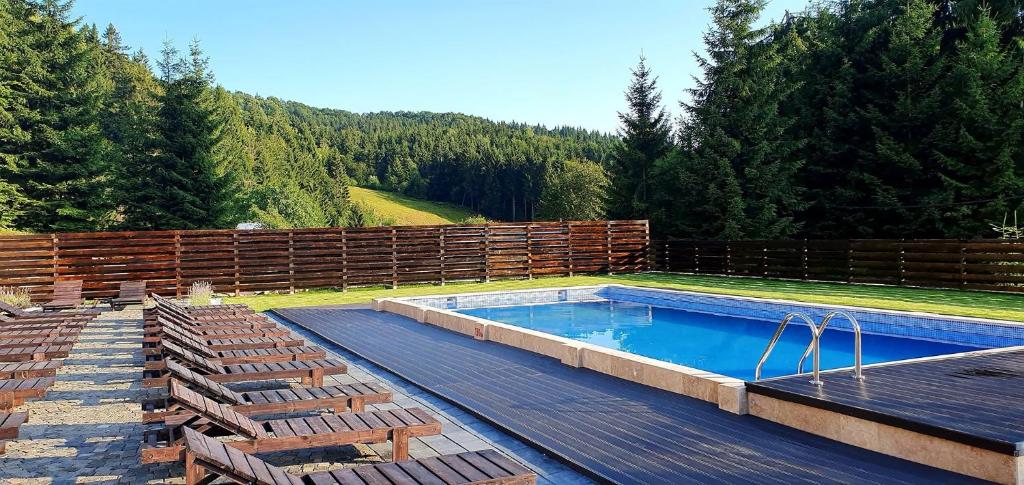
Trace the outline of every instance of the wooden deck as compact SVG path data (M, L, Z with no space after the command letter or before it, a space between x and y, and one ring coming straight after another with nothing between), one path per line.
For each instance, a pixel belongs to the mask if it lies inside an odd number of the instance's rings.
M282 309L275 313L443 398L599 480L616 483L660 484L667 483L973 483L973 479L834 442L753 417L729 414L708 403L586 370L568 367L551 358L494 343L480 341L396 315L351 307Z
M785 377L746 384L749 391L818 408L834 411L1010 455L1021 456L1024 447L1024 349L865 368L865 381L859 382L846 375L850 371L836 371L821 374L825 385L820 389L810 384L806 376Z

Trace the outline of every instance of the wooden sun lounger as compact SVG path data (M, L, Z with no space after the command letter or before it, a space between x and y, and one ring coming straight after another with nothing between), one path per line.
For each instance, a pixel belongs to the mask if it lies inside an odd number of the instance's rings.
M217 382L236 382L259 381L299 378L305 386L323 386L323 376L347 373L347 366L337 359L326 359L265 363L222 365L200 355L182 349L179 355L183 365ZM166 387L169 379L167 367L172 361L168 358L161 362L147 362L143 374L143 387Z
M408 459L408 438L441 434L441 423L419 408L398 409L358 413L347 413L257 421L250 418L189 389L179 382L171 381L170 394L182 407L193 413L174 420L167 418L163 428L147 430L143 436L142 463L178 461L184 458L183 428L190 427L204 433L225 433L243 438L228 442L230 446L245 452L268 452L392 441L395 462Z
M19 405L24 404L25 400L35 398L42 398L53 385L55 381L55 377L38 377L40 378L17 379L12 379L0 380L0 411L8 411Z
M0 454L4 454L6 450L6 441L17 438L20 430L20 426L29 420L29 412L15 412L13 413L0 413Z
M163 342L162 340L160 346L144 348L143 352L148 361L161 361L165 354L182 355L183 350L204 356L221 365L281 362L326 359L326 352L322 348L314 346L286 347L265 349L222 350L213 351L201 341L197 339L188 339Z
M0 301L0 325L27 323L63 323L82 322L82 324L91 320L98 316L100 312L90 310L78 312L64 312L54 313L28 312L12 305Z
M45 345L41 346L6 348L0 349L0 362L11 362L40 361L56 359L67 358L72 349L72 345Z
M164 340L172 340L185 341L189 338L193 338L212 351L229 350L241 350L262 349L305 346L305 342L302 338L286 337L250 337L228 338L208 338L185 335L178 333L168 333L162 337L144 337L143 342L144 348L149 348L161 345Z
M76 308L84 303L82 295L82 286L83 282L79 280L54 281L53 289L53 293L50 301L41 305L44 311L50 311Z
M78 342L77 336L72 337L66 336L45 336L43 337L28 337L0 339L0 349L11 348L39 346L47 345L52 346L72 345Z
M54 377L56 374L56 370L62 366L63 362L59 360L51 361L35 361L4 363L0 363L0 379L23 379L39 377Z
M187 325L164 319L160 316L160 325L145 329L144 336L149 337L158 337L167 330L172 330L208 338L234 338L257 337L289 337L292 331L278 326L267 328L251 328L244 326L221 325L209 326L213 328L200 329Z
M534 485L538 476L528 469L493 450L467 452L415 460L359 466L330 471L320 471L301 476L290 474L278 467L191 429L183 429L185 448L185 479L187 485L210 483L222 478L241 484L266 485L393 485Z
M115 310L120 310L129 305L137 304L138 305L143 305L146 297L146 281L123 281L120 285L118 297L112 298L109 301L111 308Z
M84 328L85 322L61 323L9 323L0 323L0 331L56 331L69 330L80 331Z
M58 336L73 337L80 335L82 328L74 327L65 328L61 327L48 328L26 329L18 328L12 329L0 327L0 340L7 340L23 338L42 337L54 337Z
M392 401L392 392L377 383L279 389L242 392L237 392L177 364L170 364L173 377L170 381L171 385L180 380L193 390L222 404L228 405L234 411L250 416L254 415L303 412L325 410L336 412L364 412L366 404L376 404ZM170 395L167 398L143 401L143 423L154 423L164 421L165 417L181 413L184 409Z

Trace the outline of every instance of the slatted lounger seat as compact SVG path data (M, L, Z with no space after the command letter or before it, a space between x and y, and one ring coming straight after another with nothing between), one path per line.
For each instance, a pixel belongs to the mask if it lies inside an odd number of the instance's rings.
M193 335L210 339L215 338L226 338L230 339L252 337L287 337L291 335L291 330L279 327L266 327L254 328L239 326L218 325L208 329L198 329L160 318L162 326L145 329L146 338L158 337L166 332L171 331Z
M29 417L29 412L15 412L13 413L0 413L0 454L5 453L6 441L8 440L17 439L21 425L28 421Z
M8 348L0 348L0 362L42 361L46 360L66 358L72 349L72 345L44 345L40 346Z
M219 403L227 405L233 410L242 414L250 415L304 412L321 410L363 412L366 404L376 404L392 401L392 392L377 383L294 388L241 392L237 392L177 364L172 363L168 366L174 376L170 381L172 386L180 380L193 390ZM161 422L168 416L182 413L182 408L169 394L168 398L143 401L143 423Z
M63 365L63 361L58 360L52 361L34 361L7 363L0 363L0 379L24 379L38 377L54 377L57 369Z
M182 352L187 351L207 357L211 361L223 365L257 363L281 362L326 359L326 352L322 348L314 346L288 347L265 349L256 349L213 351L199 341L165 341L158 347L142 349L148 362L162 361L167 354L180 356ZM156 369L162 367L146 367Z
M164 428L147 430L143 435L142 463L177 461L184 459L183 428L193 428L206 434L221 433L242 438L228 442L230 446L249 453L279 451L392 441L395 461L408 459L408 438L441 434L441 423L419 408L398 409L357 413L346 413L257 421L252 419L187 388L179 382L172 382L169 393L180 405L193 414L166 418Z
M62 323L69 324L75 322L81 322L82 325L98 316L100 312L92 311L48 313L44 314L40 312L28 312L12 305L0 301L0 325L18 324L25 323Z
M214 482L218 477L242 484L271 485L534 485L538 476L521 465L492 450L455 454L416 460L360 466L330 471L322 471L300 476L287 473L280 468L191 429L184 429L186 485Z
M6 339L0 338L0 349L9 348L25 347L49 345L72 345L78 341L78 337L58 336L47 336L45 337L30 337L12 338Z
M211 351L228 350L241 350L296 347L302 346L306 343L303 339L290 337L245 337L225 339L226 338L204 338L200 337L196 339L203 345ZM162 344L162 340L169 340L167 336L144 342L144 348L151 348ZM171 340L187 341L187 336L179 334L169 335Z
M40 398L44 397L49 388L53 386L55 378L51 377L41 377L39 378L17 379L10 379L0 380L0 410L4 411L8 411L19 405L24 404L25 400L35 398Z
M82 295L82 280L72 280L70 281L54 281L52 297L50 301L42 305L43 311L49 311L76 308L84 303Z
M129 305L140 305L144 304L146 295L146 281L125 281L120 284L118 297L113 298L109 300L111 308L115 310L120 310Z
M63 328L59 327L55 328L33 329L11 329L0 327L0 340L9 340L22 338L43 337L53 337L57 336L74 337L79 335L82 329L78 328Z
M347 366L338 359L323 359L300 361L223 365L216 363L205 357L188 351L181 351L181 364L217 382L239 382L276 380L294 378L300 378L304 385L313 386L323 386L323 376L347 373ZM143 387L167 387L171 359L167 358L161 363L148 361L143 374Z

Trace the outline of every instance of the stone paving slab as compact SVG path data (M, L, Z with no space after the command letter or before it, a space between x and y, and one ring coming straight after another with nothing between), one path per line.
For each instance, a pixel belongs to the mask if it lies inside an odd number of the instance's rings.
M162 390L141 388L143 357L141 350L142 336L141 311L136 308L118 312L107 312L87 326L63 367L58 371L56 383L44 400L32 401L18 409L30 411L30 421L21 427L20 439L8 442L6 455L0 455L0 484L139 483L184 483L182 466L175 464L141 465L139 461L140 439L146 427L141 424L140 401L160 394ZM537 471L543 484L585 484L591 482L581 475L492 427L388 373L310 334L296 330L304 338L349 362L349 374L325 379L325 385L377 381L393 389L394 403L366 406L370 409L419 406L442 421L443 435L411 440L409 453L414 459L448 453L493 448ZM295 473L305 473L388 460L391 454L391 443L264 454L262 457ZM279 387L296 384L281 382L232 385L237 390Z

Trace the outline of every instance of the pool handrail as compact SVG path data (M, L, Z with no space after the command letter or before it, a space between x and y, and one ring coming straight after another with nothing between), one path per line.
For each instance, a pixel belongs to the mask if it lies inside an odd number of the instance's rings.
M812 342L816 341L817 328L810 317L803 313L799 312L790 312L783 318L769 342L758 363L755 369L755 381L760 380L763 366L769 357L785 328L790 322L794 318L798 317L805 321L810 329L812 334Z
M820 370L820 340L821 336L831 320L836 316L840 316L845 318L849 321L854 332L854 378L858 380L864 380L862 369L862 343L861 328L858 321L850 314L844 311L830 311L823 319L821 325L811 332L817 335L812 337L812 341L808 346L799 360L797 370L798 374L802 374L804 362L810 353L814 352L813 367L813 373L814 377L812 382L821 385L821 382L818 377Z

